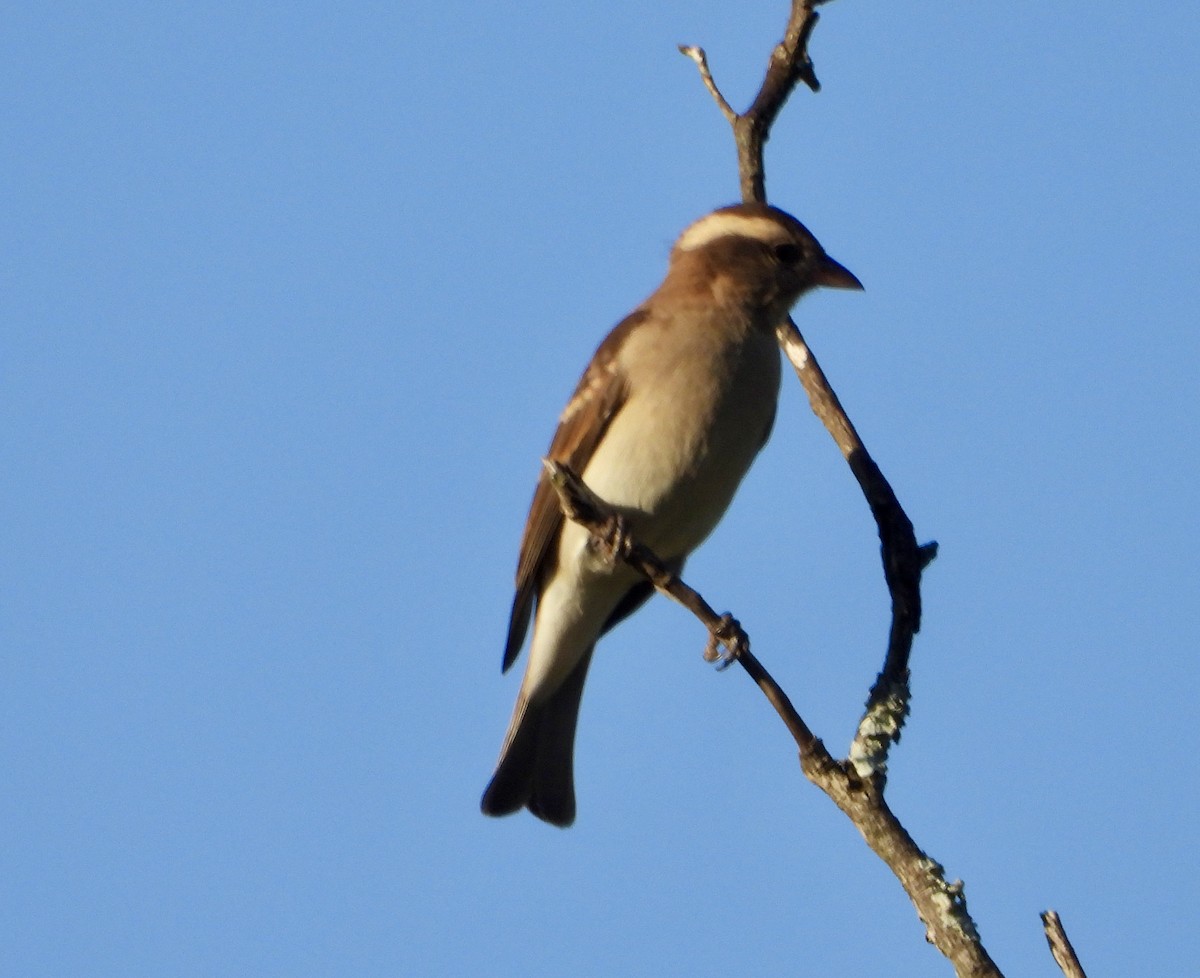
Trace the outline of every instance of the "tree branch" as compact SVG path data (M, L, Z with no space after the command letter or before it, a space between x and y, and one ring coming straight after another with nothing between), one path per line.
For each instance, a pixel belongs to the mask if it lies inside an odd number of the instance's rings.
M907 716L910 696L908 663L914 635L919 630L921 615L920 579L924 568L937 556L937 542L918 546L912 525L884 475L873 460L807 344L791 319L778 327L777 334L781 346L806 391L813 411L827 428L858 481L878 526L885 579L892 599L892 619L884 665L869 693L865 711L851 746L850 757L861 775L886 774L887 756Z
M709 631L709 641L704 654L706 661L720 661L722 669L733 661L739 662L764 693L802 749L817 748L833 763L780 686L751 652L749 638L734 617L716 613L700 594L686 584L651 551L630 537L618 513L594 493L569 466L544 457L543 463L565 516L588 529L597 545L612 560L621 560L645 576L659 591L690 610ZM728 649L728 657L719 653L720 645Z
M917 544L912 524L878 465L874 462L794 321L790 318L777 329L778 341L805 389L814 412L824 424L851 468L877 523L885 579L891 597L892 619L883 667L871 689L846 762L836 762L795 711L758 660L749 655L746 634L737 628L741 645L728 646L768 695L797 739L803 773L839 806L901 882L927 928L926 937L952 962L959 976L1000 978L1000 972L984 948L967 910L961 881L946 882L942 867L920 850L884 801L888 752L898 738L909 709L909 661L913 640L921 625L921 576L937 553L937 543ZM738 114L719 91L702 47L682 45L679 50L696 63L703 83L732 129L737 150L742 201L766 203L763 151L775 119L800 80L816 93L820 87L807 47L819 18L815 8L828 0L793 0L783 39L774 49L760 90L746 113ZM1052 951L1067 978L1086 978L1054 911L1042 915ZM721 639L710 624L710 646Z
M733 616L717 614L705 599L630 534L621 516L564 464L544 458L543 462L566 517L589 529L598 551L613 561L621 560L648 578L658 590L692 611L710 633L704 657L714 661L718 645L729 650L722 663L735 659L757 683L788 728L799 749L801 767L806 777L824 791L852 821L868 844L900 880L926 926L927 937L954 965L958 975L974 978L1003 978L983 947L967 910L961 881L947 882L942 867L922 852L883 800L883 776L860 777L852 764L835 760L807 725L780 686L750 650L749 637Z
M886 774L888 750L898 738L909 709L908 660L921 617L920 579L923 569L936 557L937 543L917 545L913 527L885 477L871 457L800 331L790 318L777 328L779 342L807 393L811 407L829 431L859 483L878 526L884 575L892 599L892 621L885 663L868 696L865 711L851 746L850 757L861 775ZM742 201L765 202L764 147L776 118L797 84L803 80L814 93L820 88L807 47L819 17L815 8L827 0L793 0L783 39L773 49L763 83L749 109L740 116L728 105L712 76L703 48L680 45L680 50L698 65L703 82L732 127L738 154Z
M909 656L921 619L920 575L937 554L936 542L918 546L912 524L878 465L874 462L796 324L789 319L778 327L778 340L807 393L812 410L824 424L851 468L877 523L884 574L892 602L892 619L884 665L870 692L846 762L834 762L816 737L800 745L802 770L849 816L870 846L898 877L927 927L927 937L951 961L960 976L999 976L967 911L961 882L947 883L941 867L921 851L889 809L883 797L888 751L898 738L909 709ZM774 49L760 90L746 113L738 115L720 93L702 48L684 45L679 49L696 63L706 87L732 128L738 155L742 201L766 202L764 148L775 119L800 80L815 92L820 89L807 47L819 17L814 8L825 0L794 0L782 40Z
M733 129L737 151L742 200L746 202L766 200L763 149L775 119L799 81L803 81L814 92L819 91L820 85L807 52L808 41L819 19L814 8L828 0L792 0L791 14L782 40L772 52L763 84L749 110L740 115L734 111L719 90L709 70L705 51L698 46L680 45L679 50L696 63L707 88Z
M1087 978L1087 977L1066 934L1058 914L1051 909L1041 913L1045 933L1052 955L1066 978Z

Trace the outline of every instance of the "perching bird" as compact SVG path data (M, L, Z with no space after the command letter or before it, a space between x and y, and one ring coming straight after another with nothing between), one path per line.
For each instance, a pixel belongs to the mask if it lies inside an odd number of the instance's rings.
M793 217L768 205L746 204L718 209L686 228L673 247L665 280L643 304L617 326L600 345L560 419L548 456L571 467L596 494L623 513L631 536L677 570L720 521L748 467L771 433L782 370L775 331L801 294L818 286L862 289L857 277L826 255L817 240ZM588 531L564 518L545 473L538 483L523 535L503 669L507 671L520 652L536 601L530 657L495 773L481 800L482 812L503 816L526 806L536 817L564 828L574 821L573 746L582 690L597 639L647 601L653 586L625 565L605 562L588 545Z

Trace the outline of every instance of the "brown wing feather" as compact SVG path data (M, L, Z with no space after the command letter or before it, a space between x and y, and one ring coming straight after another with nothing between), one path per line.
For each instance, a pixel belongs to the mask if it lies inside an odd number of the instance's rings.
M620 323L600 345L563 413L547 454L552 459L567 465L581 475L608 426L624 403L628 394L625 379L619 370L617 352L629 333L646 319L646 313L639 309ZM516 576L516 588L503 663L505 672L517 658L524 641L540 583L552 569L557 540L563 519L556 495L543 472L539 479L523 534Z

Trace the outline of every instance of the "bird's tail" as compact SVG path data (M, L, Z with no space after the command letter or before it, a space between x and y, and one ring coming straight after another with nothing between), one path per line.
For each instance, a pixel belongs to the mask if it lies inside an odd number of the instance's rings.
M573 752L575 733L582 692L592 653L590 648L558 689L542 702L531 702L523 691L519 696L495 772L481 799L481 809L484 814L495 816L508 815L526 806L537 817L552 824L567 828L574 821L576 809L573 780Z

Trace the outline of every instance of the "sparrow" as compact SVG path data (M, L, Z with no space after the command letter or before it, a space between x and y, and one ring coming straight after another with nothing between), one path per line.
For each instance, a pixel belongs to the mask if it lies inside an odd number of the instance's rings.
M791 215L766 204L743 204L718 209L687 227L674 244L663 283L601 342L560 418L547 456L572 468L594 492L624 516L630 537L654 551L675 573L716 526L773 426L782 365L775 330L801 295L819 286L861 290L859 279L827 255L811 233ZM653 594L652 584L625 565L603 559L589 543L589 531L565 519L545 472L538 482L522 538L502 671L514 665L533 618L533 635L526 669L495 772L481 799L481 812L497 817L525 809L550 824L569 827L576 815L573 766L574 738L584 683L598 638L639 608Z

